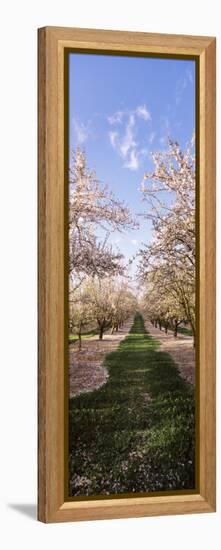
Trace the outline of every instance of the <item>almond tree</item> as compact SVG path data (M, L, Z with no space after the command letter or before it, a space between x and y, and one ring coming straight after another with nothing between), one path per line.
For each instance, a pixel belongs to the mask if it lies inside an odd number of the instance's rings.
M91 303L90 304L92 317L97 323L99 331L99 339L103 339L103 334L107 327L111 326L113 331L118 329L128 318L135 310L137 304L135 296L129 288L125 279L113 278L105 278L99 279L94 277L91 281L90 292Z
M174 300L174 309L181 307L183 311L183 316L190 324L195 336L195 164L194 139L183 154L177 142L169 141L169 151L153 154L153 160L155 167L154 173L146 174L142 183L143 200L147 206L146 217L152 220L153 232L153 240L140 251L141 263L140 261L139 275L143 283L152 281L155 275L155 283L159 292L162 285L170 302L170 308ZM170 200L167 199L170 194Z
M107 278L103 279L94 278L91 283L90 289L91 305L90 303L93 318L97 324L99 332L99 337L100 341L103 337L103 334L105 330L109 325L111 321L112 307L112 300L113 284L111 280Z
M125 322L129 318L131 314L135 312L137 308L137 300L134 294L129 287L128 282L124 278L120 279L118 278L114 281L114 285L112 291L111 321L112 330L110 331L113 333L115 329L117 333L117 331Z
M96 173L88 169L85 153L78 148L72 155L72 160L70 169L69 184L69 256L70 260L69 265L72 280L77 279L77 286L88 275L101 277L109 275L123 274L122 256L118 251L114 252L113 248L108 245L108 237L111 231L117 230L121 231L125 229L134 229L136 225L131 216L129 209L108 190L107 186L100 183L97 178ZM98 240L97 233L98 229L101 236Z
M183 252L192 266L194 264L195 254L195 159L194 138L191 142L184 154L176 141L169 140L169 147L168 151L159 152L152 155L155 168L154 172L145 174L141 187L144 202L148 202L148 211L145 215L153 221L153 227L157 232L162 231L162 235L168 237L168 247L177 246L177 254L181 259ZM171 194L170 204L168 204L168 194Z
M165 284L160 283L158 278L158 282L154 279L152 283L146 284L145 291L142 303L142 308L144 312L145 316L147 316L153 325L161 330L164 327L166 334L169 328L173 331L175 337L177 337L178 329L179 325L186 320L186 317L184 309L182 305L177 298L176 294L172 292L168 292L168 287L165 288Z
M82 344L82 330L87 326L93 321L91 305L91 299L88 286L83 284L74 292L71 292L69 302L69 327L72 334L76 334L78 338L78 347L80 351Z

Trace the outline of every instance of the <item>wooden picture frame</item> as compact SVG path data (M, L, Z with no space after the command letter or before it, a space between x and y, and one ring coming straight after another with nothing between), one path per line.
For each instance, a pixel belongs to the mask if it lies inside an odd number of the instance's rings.
M215 224L215 50L216 42L214 37L185 36L71 28L46 27L39 29L39 134L38 138L39 156L39 358L38 384L39 428L38 461L38 519L44 522L55 522L193 513L214 512L216 505L215 489L216 481L215 456ZM65 457L64 453L66 397L64 393L65 377L65 299L65 284L64 267L67 257L65 212L64 207L66 194L65 177L65 145L64 120L66 107L64 97L65 72L64 53L66 48L134 54L157 54L171 56L195 56L199 67L199 190L199 271L198 275L199 293L199 314L198 325L200 346L198 351L200 364L198 386L199 412L198 416L199 450L199 487L194 494L167 495L126 498L69 501L65 499L64 485Z

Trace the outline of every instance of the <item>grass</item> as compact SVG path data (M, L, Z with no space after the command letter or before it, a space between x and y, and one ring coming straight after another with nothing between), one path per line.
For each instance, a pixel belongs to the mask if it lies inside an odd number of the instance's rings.
M82 332L82 340L85 340L90 338L99 334L99 329L97 328L84 332ZM77 341L79 339L77 335L75 334L69 334L69 343L73 343ZM104 331L104 334L108 329L109 331L110 325L111 327L110 323L108 323Z
M98 334L98 329L94 329L87 332L83 333L82 334L82 340L84 340L92 337ZM69 337L69 342L72 343L76 342L78 340L78 336L75 334L70 334Z
M184 335L191 336L193 336L193 332L192 329L184 327L178 327L178 333L180 333Z
M119 493L150 492L154 491L194 489L194 434L195 430L194 411L194 395L192 387L181 378L177 367L169 354L159 351L159 342L146 332L142 317L137 314L129 334L120 344L117 350L107 355L104 364L110 373L107 383L98 390L70 399L69 435L70 461L69 465L70 479L69 496L104 495Z

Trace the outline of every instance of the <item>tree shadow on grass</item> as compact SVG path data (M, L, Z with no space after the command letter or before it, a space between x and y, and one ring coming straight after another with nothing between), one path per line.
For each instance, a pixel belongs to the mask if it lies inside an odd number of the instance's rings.
M195 431L194 408L194 394L191 386L181 378L178 368L169 353L159 351L160 343L146 332L142 318L137 315L129 334L121 343L117 349L106 356L104 364L109 373L108 381L103 387L91 393L81 395L70 400L70 495L79 495L108 494L119 492L143 492L165 490L194 489L194 437ZM151 396L146 400L146 395Z

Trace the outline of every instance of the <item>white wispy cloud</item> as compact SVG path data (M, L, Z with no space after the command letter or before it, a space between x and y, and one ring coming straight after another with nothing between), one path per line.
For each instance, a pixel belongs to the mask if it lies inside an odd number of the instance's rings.
M121 110L117 111L113 114L114 115L108 116L108 120L109 124L113 125L116 124L121 123L124 115L124 111L119 111Z
M142 118L147 121L152 119L149 111L147 109L146 105L139 105L138 107L137 105L136 111L135 111L137 115L141 118Z
M131 243L134 245L137 245L138 243L137 239L131 239Z
M190 84L193 84L193 74L191 70L189 69L187 69L186 74Z
M163 131L169 132L170 128L170 120L168 116L166 115L164 116L162 116L161 119L162 123L162 127Z
M120 134L118 131L110 131L109 136L110 142L112 146L118 153L124 161L124 166L130 169L134 170L139 167L138 156L136 150L137 144L135 140L135 119L134 114L130 114L123 133Z
M118 132L114 131L110 131L109 134L109 136L110 142L113 148L116 148L117 146L118 136Z
M140 165L140 161L139 154L135 149L131 150L129 154L129 159L123 165L131 170L136 170L138 169Z
M150 144L152 144L156 136L156 132L152 131L149 136L148 140Z
M184 93L189 83L191 86L193 83L193 75L190 69L187 69L184 75L179 79L178 80L176 84L175 95L175 102L177 106L181 103L183 96Z
M74 119L73 122L74 137L77 143L78 144L82 145L83 144L86 142L89 136L89 128L85 124Z
M160 132L161 130L161 135L159 139L159 142L163 147L168 144L168 139L171 135L171 124L170 119L168 115L165 115L161 117L161 125Z
M137 139L137 135L139 126L139 119L143 119L145 121L151 121L151 116L146 106L147 105L138 105L135 109L131 110L117 111L112 115L108 117L109 124L117 126L117 130L112 130L108 132L111 145L117 152L120 155L124 162L123 166L131 170L136 170L139 168L142 157L146 154L146 149L142 148L141 145ZM152 138L154 140L154 134Z
M129 115L129 120L125 128L125 132L119 146L120 152L124 159L132 148L136 147L136 142L134 138L134 133L135 119L133 114Z

